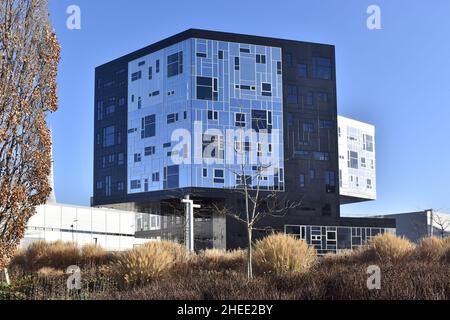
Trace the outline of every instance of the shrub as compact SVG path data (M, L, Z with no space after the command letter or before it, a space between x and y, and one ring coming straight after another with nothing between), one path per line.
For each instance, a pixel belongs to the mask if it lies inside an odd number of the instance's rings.
M450 237L444 239L442 244L443 246L442 252L441 261L445 263L450 263Z
M51 243L49 249L48 256L49 262L47 266L59 269L65 269L70 266L79 264L81 260L81 253L80 249L76 243L59 241Z
M257 272L276 274L301 274L307 272L317 261L317 257L315 249L302 240L298 240L291 236L283 234L273 234L257 242L255 246L254 255L254 261Z
M244 270L245 266L246 259L245 252L241 250L229 251L222 250L216 249L206 250L199 253L193 260L193 264L196 268L206 270Z
M435 262L440 260L444 253L444 242L442 239L435 237L431 237L429 238L424 238L420 243L415 249L414 254L414 258L422 261Z
M82 262L84 265L93 266L99 266L107 264L113 260L113 254L109 253L101 247L96 245L86 245L81 248L81 258Z
M118 254L117 261L112 263L111 270L118 283L122 286L140 286L146 284L159 277L166 275L176 267L183 263L187 260L188 255L184 247L173 242L165 241L160 242L151 242L135 248L132 250Z
M378 235L369 240L367 244L359 249L355 254L364 262L384 262L397 263L402 262L411 257L415 247L411 242L404 238L401 238L391 234L387 233L380 235Z
M61 241L50 243L43 241L38 241L31 244L24 250L19 251L13 259L10 265L20 267L24 270L31 271L35 271L45 267L49 267L61 269L64 269L71 265L74 265L80 262L81 255L80 250L75 243L65 243Z

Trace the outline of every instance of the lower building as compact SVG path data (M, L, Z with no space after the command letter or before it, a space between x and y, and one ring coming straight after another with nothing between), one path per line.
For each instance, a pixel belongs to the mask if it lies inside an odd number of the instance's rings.
M443 238L450 237L450 214L442 213L431 209L423 211L405 213L384 215L377 217L388 219L394 219L396 222L396 232L398 236L404 237L415 243L419 243L424 238L435 236L436 237Z
M121 251L131 249L135 246L150 241L146 239L139 239L135 238L135 212L98 208L83 207L59 204L48 204L46 205L38 206L36 214L29 220L25 236L21 243L21 247L25 248L30 244L37 241L44 241L51 242L60 240L66 242L75 242L81 246L91 244L97 245L102 247L109 251Z

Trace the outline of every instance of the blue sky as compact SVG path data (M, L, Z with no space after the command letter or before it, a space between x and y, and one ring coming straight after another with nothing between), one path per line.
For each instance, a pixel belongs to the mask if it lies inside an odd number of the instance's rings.
M49 117L54 136L55 186L58 202L71 204L88 205L92 194L94 74L94 67L191 27L332 44L336 46L338 105L339 114L374 124L377 128L378 200L374 202L343 206L342 213L357 215L400 212L432 208L450 212L449 180L450 144L450 85L450 44L448 33L450 29L450 2L446 0L369 0L362 0L228 1L90 0L49 0L51 17L62 47L62 53L58 79L59 111ZM382 15L382 30L368 30L366 26L367 7L372 4L380 5ZM82 30L66 29L66 8L73 3L81 8Z

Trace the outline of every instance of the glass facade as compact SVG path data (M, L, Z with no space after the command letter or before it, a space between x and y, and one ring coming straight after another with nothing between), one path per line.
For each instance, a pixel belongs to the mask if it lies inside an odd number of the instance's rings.
M128 109L128 194L188 187L219 188L235 188L241 186L235 174L251 177L251 185L271 190L284 190L283 117L282 49L275 47L192 38L129 62ZM257 181L254 169L266 158L271 158L270 167L263 172L264 178ZM163 179L152 179L160 175Z
M356 249L365 243L373 237L380 234L389 233L395 234L395 229L387 228L361 227L326 226L285 225L285 233L292 235L300 239L305 240L308 244L313 245L316 249L318 254L321 255L328 253L336 253L343 250Z

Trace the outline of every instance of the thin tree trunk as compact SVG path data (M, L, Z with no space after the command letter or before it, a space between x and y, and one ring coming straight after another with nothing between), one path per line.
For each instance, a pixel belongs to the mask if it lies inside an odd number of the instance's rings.
M4 270L4 274L6 282L8 286L11 284L10 281L8 270L5 266Z
M247 268L248 274L248 278L251 279L253 278L252 259L252 228L250 227L248 227L248 252L247 250L248 256Z

